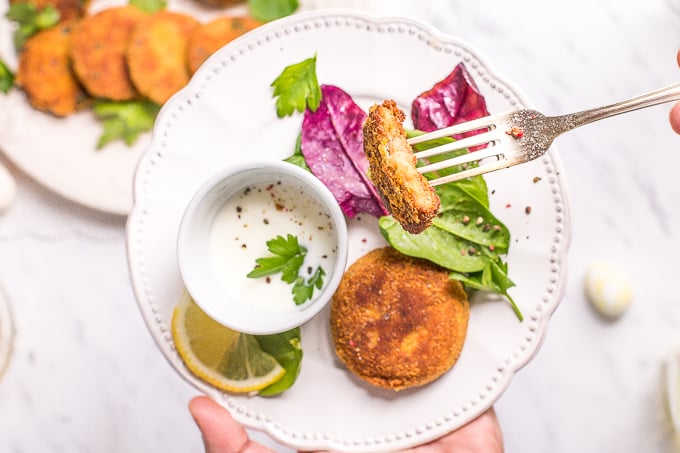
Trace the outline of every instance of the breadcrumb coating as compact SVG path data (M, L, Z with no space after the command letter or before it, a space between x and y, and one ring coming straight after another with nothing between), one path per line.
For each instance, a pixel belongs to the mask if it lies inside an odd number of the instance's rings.
M405 115L393 100L387 100L382 103L371 106L363 127L364 141L364 149L369 162L369 177L377 188L392 215L406 231L415 234L420 233L430 226L440 207L440 201L435 191L428 182L416 169L416 159L407 141L403 123Z
M406 256L390 247L374 249L350 266L332 300L330 319L331 330L337 355L353 374L372 385L393 390L400 390L423 385L433 381L449 370L457 362L466 337L469 315L469 304L461 283L449 278L449 271L425 260Z

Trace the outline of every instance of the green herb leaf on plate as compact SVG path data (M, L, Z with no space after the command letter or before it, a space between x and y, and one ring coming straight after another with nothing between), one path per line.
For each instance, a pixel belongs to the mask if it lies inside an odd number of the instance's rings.
M22 2L11 5L6 14L7 18L12 21L17 22L19 26L15 30L13 37L15 49L20 50L29 38L40 31L47 29L57 24L60 18L60 13L53 5L49 5L40 10L32 3L28 2Z
M514 284L507 275L507 266L500 257L509 251L510 234L506 226L491 213L486 205L470 192L476 193L477 189L471 185L462 185L457 182L438 186L436 189L442 203L439 215L433 219L433 224L423 232L416 235L408 233L390 215L379 218L379 226L382 234L390 245L406 255L427 259L451 271L451 278L458 279L470 288L481 289L506 296L519 319L523 319L521 313L507 291Z
M302 168L307 171L312 172L306 161L302 153L301 148L301 134L298 134L293 155L288 157L283 160L287 162Z
M261 21L266 22L278 19L292 14L298 9L299 5L298 0L248 0L248 6L250 14L253 18Z
M116 140L121 139L129 146L135 143L139 135L152 129L157 115L161 106L150 101L100 101L95 102L93 109L96 116L102 123L104 130L97 143L97 149L101 149L111 142Z
M325 276L325 272L321 267L317 267L316 271L313 274L308 280L301 276L297 277L292 290L295 304L300 305L312 298L314 289L320 289L323 285L323 277Z
M321 89L318 82L316 74L316 56L286 67L278 77L273 81L271 85L274 89L273 96L276 100L276 104L277 114L279 118L292 115L296 111L302 113L307 108L314 112L319 106L321 101Z
M297 279L300 267L302 266L307 249L299 245L297 237L290 234L285 238L280 235L266 243L268 249L274 256L268 257L264 257L256 259L256 266L251 272L247 274L247 278L258 278L277 273L282 273L282 280L288 283L293 283Z
M156 12L165 9L167 6L167 0L130 0L128 4L132 5L145 12L150 13Z
M271 355L285 370L285 374L276 382L258 392L259 396L274 396L288 389L295 383L300 371L303 355L301 344L301 332L300 328L296 328L279 334L267 335L257 335L256 338L260 345L263 351Z
M507 274L507 264L500 260L494 261L489 260L482 271L467 274L452 272L449 277L458 280L465 285L470 288L504 295L510 303L513 310L520 321L523 321L523 316L519 308L509 294L508 289L516 285L510 279Z
M7 94L14 85L15 76L14 75L7 66L4 61L0 60L0 91Z
M321 288L323 284L323 278L325 271L319 266L307 281L300 273L307 252L306 248L300 245L296 236L288 234L286 238L280 235L266 242L268 250L274 255L256 259L256 266L246 277L251 278L258 278L274 274L281 273L281 280L293 285L292 291L294 302L299 305L310 299L313 294L314 288Z

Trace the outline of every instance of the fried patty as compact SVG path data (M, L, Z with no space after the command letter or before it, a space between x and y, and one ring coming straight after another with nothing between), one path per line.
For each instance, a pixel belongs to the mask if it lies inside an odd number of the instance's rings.
M194 31L189 41L187 56L187 62L189 71L193 74L204 61L217 50L239 36L255 28L262 24L260 22L247 16L239 17L234 17L224 16L202 25Z
M163 104L174 94L186 85L190 76L186 62L186 55L189 38L193 32L200 24L197 20L186 14L164 10L148 16L139 22L132 33L127 51L127 59L130 75L134 85L140 94L159 104Z
M138 96L128 72L126 57L126 52L131 33L138 22L147 15L133 6L122 6L105 9L80 21L74 29L72 36L71 55L75 74L87 92L92 96L119 101L133 99Z
M416 169L417 160L407 142L406 133L402 125L405 115L393 100L388 100L370 107L368 116L363 127L364 147L369 163L369 176L381 195L389 211L405 230L414 234L420 233L430 226L440 207L440 201L435 191L421 174Z
M425 260L406 256L390 247L375 249L359 259L348 268L331 302L330 326L337 355L352 373L370 384L387 389L398 390L424 385L438 378L452 367L458 359L465 340L469 316L469 302L460 282L449 279L449 271Z
M30 103L34 108L60 116L67 116L87 106L87 98L72 72L70 65L70 40L73 22L64 23L37 33L27 40L19 57L19 65L16 77L16 84L24 90Z

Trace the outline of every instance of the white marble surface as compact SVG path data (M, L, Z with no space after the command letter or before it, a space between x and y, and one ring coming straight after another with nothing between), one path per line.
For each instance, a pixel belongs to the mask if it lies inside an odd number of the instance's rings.
M680 340L680 298L677 289L680 249L680 191L676 168L680 163L680 140L667 125L667 105L589 125L557 140L570 188L573 225L567 292L554 315L540 353L516 377L496 406L509 452L665 452L677 449L664 405L662 386L663 359ZM202 450L201 438L185 407L195 390L184 383L164 360L144 326L130 288L124 246L124 220L85 210L57 198L19 173L20 193L12 210L0 218L0 284L11 304L16 330L12 359L0 382L0 452L196 452ZM429 18L434 26L472 44L505 75L519 85L538 108L550 114L566 113L622 99L680 80L674 56L680 45L680 7L676 0L576 0L562 6L549 6L541 0L499 1L435 0L423 3L422 18ZM583 292L583 274L588 264L602 257L625 265L634 275L635 296L629 311L616 322L603 321L589 306ZM391 8L389 2L379 2L381 11Z

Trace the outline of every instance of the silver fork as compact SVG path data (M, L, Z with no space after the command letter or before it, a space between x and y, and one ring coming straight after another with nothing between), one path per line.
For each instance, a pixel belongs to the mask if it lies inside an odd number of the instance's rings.
M471 131L486 130L486 131L449 143L414 153L418 159L425 159L445 153L458 151L475 146L486 145L484 149L471 152L437 162L418 167L419 173L428 173L463 165L462 171L430 180L430 184L434 186L509 167L536 159L546 152L556 137L580 126L615 115L680 99L680 82L666 87L616 103L602 107L560 116L547 116L535 110L525 109L477 119L410 138L407 142L412 145ZM476 161L478 166L464 167Z

